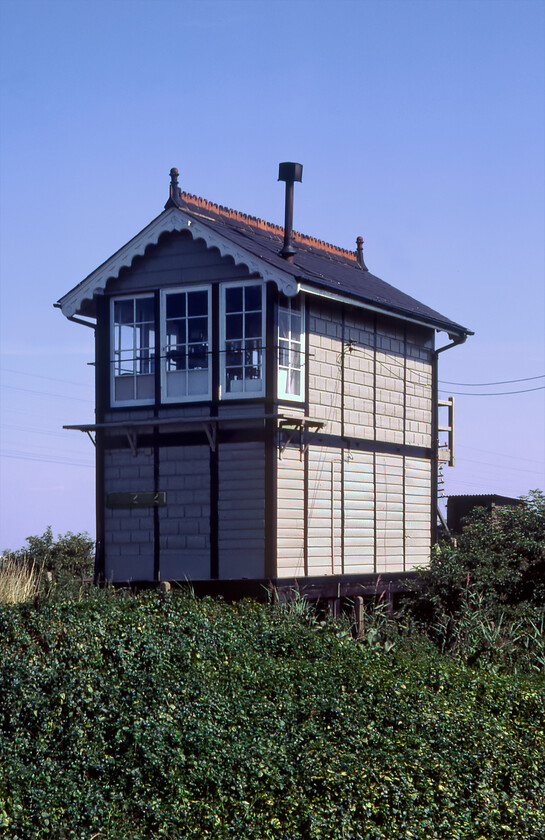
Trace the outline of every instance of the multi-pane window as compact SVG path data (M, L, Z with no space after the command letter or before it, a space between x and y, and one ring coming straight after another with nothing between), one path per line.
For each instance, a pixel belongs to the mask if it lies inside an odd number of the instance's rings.
M303 369L304 347L303 309L300 295L290 298L280 293L279 299L278 318L278 396L293 399L303 399Z
M257 396L264 392L263 352L264 344L264 327L263 286L259 284L242 284L224 286L223 337L224 341L222 365L224 373L224 395L232 395L251 394Z
M155 342L155 304L153 296L138 296L132 298L114 299L112 303L113 311L113 401L117 404L136 401L143 403L150 403L154 402Z
M181 290L164 293L163 303L164 319L164 340L162 340L162 351L164 362L162 369L163 377L163 399L170 401L205 398L210 396L210 303L210 292L208 288Z
M156 303L154 295L146 294L114 298L111 303L112 323L112 406L155 403L156 365L156 328L160 331L157 340L160 369L160 401L168 403L210 399L212 395L212 341L211 286L162 290L158 312L159 322L156 326ZM264 395L264 287L261 282L226 283L221 290L220 344L219 349L221 384L221 392L224 397L251 396L258 397ZM290 348L296 344L293 337Z

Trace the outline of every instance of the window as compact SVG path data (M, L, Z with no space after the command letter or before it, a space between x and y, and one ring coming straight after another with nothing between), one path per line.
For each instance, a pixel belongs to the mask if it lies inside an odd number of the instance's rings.
M212 366L211 361L212 341L211 286L197 286L161 290L157 346L159 355L161 403L171 403L207 400L212 397ZM223 397L234 398L242 396L259 397L264 395L264 283L247 281L224 284L221 289L220 348L220 372ZM150 293L126 297L116 297L111 300L112 340L112 406L119 406L155 404L156 347L155 296Z
M154 385L155 373L155 304L153 296L138 296L133 298L113 299L112 307L113 337L112 393L114 405L129 404L137 401L142 404L154 403L155 389Z
M161 369L163 401L168 402L211 398L210 333L210 289L206 287L163 292L162 311L163 334L161 339L163 362Z
M222 378L222 394L226 397L233 397L245 395L259 396L264 394L264 324L263 285L258 283L245 283L235 285L227 284L223 286L222 351L221 356Z
M278 396L290 399L303 399L304 389L304 326L303 321L304 311L302 305L301 295L291 298L280 293L278 312Z

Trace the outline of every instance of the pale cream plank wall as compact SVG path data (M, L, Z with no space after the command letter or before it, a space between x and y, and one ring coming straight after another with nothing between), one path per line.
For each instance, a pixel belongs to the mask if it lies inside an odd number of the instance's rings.
M277 466L277 560L278 577L296 577L304 575L304 464L298 447L286 447L278 461Z
M373 454L356 451L346 451L345 455L344 474L345 533L344 546L344 572L350 574L361 572L374 572L374 531L375 513L374 458Z

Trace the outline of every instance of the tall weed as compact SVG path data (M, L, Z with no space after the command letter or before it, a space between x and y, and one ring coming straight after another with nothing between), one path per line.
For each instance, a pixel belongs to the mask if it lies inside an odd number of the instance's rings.
M39 593L41 580L41 570L33 563L23 563L9 555L1 558L0 563L0 604L13 604L27 601L32 599Z

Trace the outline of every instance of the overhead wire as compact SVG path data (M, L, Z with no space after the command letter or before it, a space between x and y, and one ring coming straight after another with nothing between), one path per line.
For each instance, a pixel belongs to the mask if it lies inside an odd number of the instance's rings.
M50 392L31 389L8 385L3 384L2 387L7 389L41 396L65 399L71 401L78 401L88 403L92 403L92 397L87 398L77 397L72 395L51 393Z
M8 368L0 367L0 373L4 373L13 374L19 376L24 376L66 384L79 387L87 388L91 387L87 383L77 382L69 380L65 380L60 378L47 376L23 371L19 371Z
M519 382L533 381L539 379L544 379L545 375L541 375L537 376L517 379L492 382L472 383L466 383L454 382L443 380L438 380L443 384L447 384L466 387L477 387L492 386L504 384L511 384Z
M545 385L536 388L524 389L512 391L496 392L459 392L448 389L437 389L443 393L447 393L456 395L479 396L499 396L534 392L536 391L545 390Z
M27 453L16 450L9 451L0 451L0 456L7 458L37 462L41 462L66 465L73 466L94 468L95 464L81 461L77 461L70 459L55 458L44 456L40 456L36 455L32 456Z

